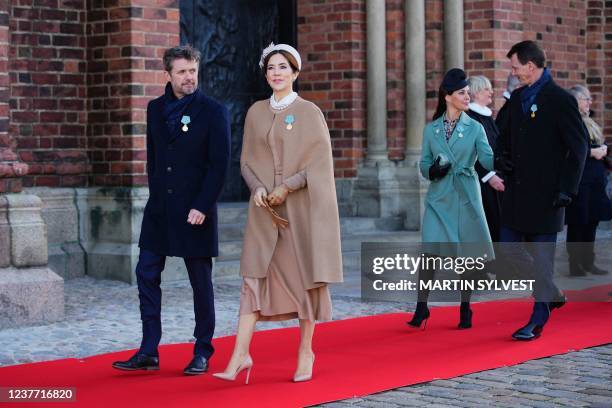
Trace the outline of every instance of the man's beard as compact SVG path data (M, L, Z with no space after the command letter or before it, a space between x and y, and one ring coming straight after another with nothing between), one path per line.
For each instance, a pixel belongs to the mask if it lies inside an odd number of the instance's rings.
M181 90L185 95L189 95L195 92L197 88L195 84L191 84L189 85L185 85L181 86Z

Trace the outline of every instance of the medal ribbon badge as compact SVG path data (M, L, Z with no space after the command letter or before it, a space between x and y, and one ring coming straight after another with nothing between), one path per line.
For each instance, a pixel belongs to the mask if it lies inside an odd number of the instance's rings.
M191 122L190 116L186 115L183 115L181 119L181 123L183 124L182 128L181 128L183 132L187 132L189 130L188 128L188 124L192 123Z
M464 129L460 124L457 128L457 129L459 133L458 132L458 137L461 138L464 136L463 133Z
M292 115L287 115L284 121L286 125L286 129L290 131L293 127L293 123L295 122L295 117Z
M536 113L538 109L537 105L534 102L530 108L531 114L531 118L535 118L536 114Z

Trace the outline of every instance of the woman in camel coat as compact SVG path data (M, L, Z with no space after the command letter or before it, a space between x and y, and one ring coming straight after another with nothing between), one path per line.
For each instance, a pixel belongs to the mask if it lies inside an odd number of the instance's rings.
M328 283L342 282L342 268L340 244L340 228L335 186L330 136L323 114L317 106L297 96L292 86L301 68L301 58L294 48L284 44L272 45L264 50L260 64L273 93L271 99L256 102L247 113L241 159L241 172L252 193L249 209L241 260L241 275L243 279L240 301L240 316L234 352L225 372L214 375L219 378L233 381L242 370L247 370L247 378L253 363L249 353L250 340L257 320L274 320L299 319L301 336L294 382L311 380L314 361L312 342L315 321L330 321L332 309Z

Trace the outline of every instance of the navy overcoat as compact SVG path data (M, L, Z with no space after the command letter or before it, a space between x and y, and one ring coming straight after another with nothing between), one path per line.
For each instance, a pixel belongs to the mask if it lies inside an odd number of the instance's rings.
M502 225L524 233L537 234L552 234L563 230L564 208L553 208L553 203L557 193L561 192L576 196L588 148L586 130L583 124L575 98L551 80L542 87L536 98L533 115L529 112L523 113L521 103L521 93L527 88L523 87L513 91L507 111L507 122L502 125L497 143L496 156L509 155L514 165L514 171L506 175L502 207Z
M230 161L230 128L228 111L223 105L206 96L198 90L192 102L186 108L183 114L189 116L191 122L186 132L180 131L171 136L162 113L168 93L150 102L147 109L147 170L150 195L144 211L141 233L139 243L140 248L150 250L160 255L184 257L213 257L218 255L218 235L216 202L222 190ZM190 209L198 210L206 215L203 225L190 225L187 220Z

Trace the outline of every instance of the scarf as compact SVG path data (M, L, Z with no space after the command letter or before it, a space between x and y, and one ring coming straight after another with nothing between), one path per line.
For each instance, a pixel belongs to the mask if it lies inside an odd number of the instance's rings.
M545 85L552 80L551 76L547 68L544 68L542 76L534 83L523 90L520 95L522 108L523 113L525 114L529 111L531 106L534 104L536 97L544 85Z
M469 104L469 109L483 116L487 116L488 117L492 116L492 112L491 109L486 106L483 106L477 103L473 102L472 102L470 103Z
M180 121L184 113L199 91L198 89L193 93L189 95L186 95L180 99L176 98L172 90L171 83L168 82L165 89L165 101L162 113L167 125L168 130L173 138L178 136L181 130L182 124Z
M602 145L605 141L602 131L601 127L591 118L587 116L583 115L582 117L584 124L588 130L590 142L591 145Z

